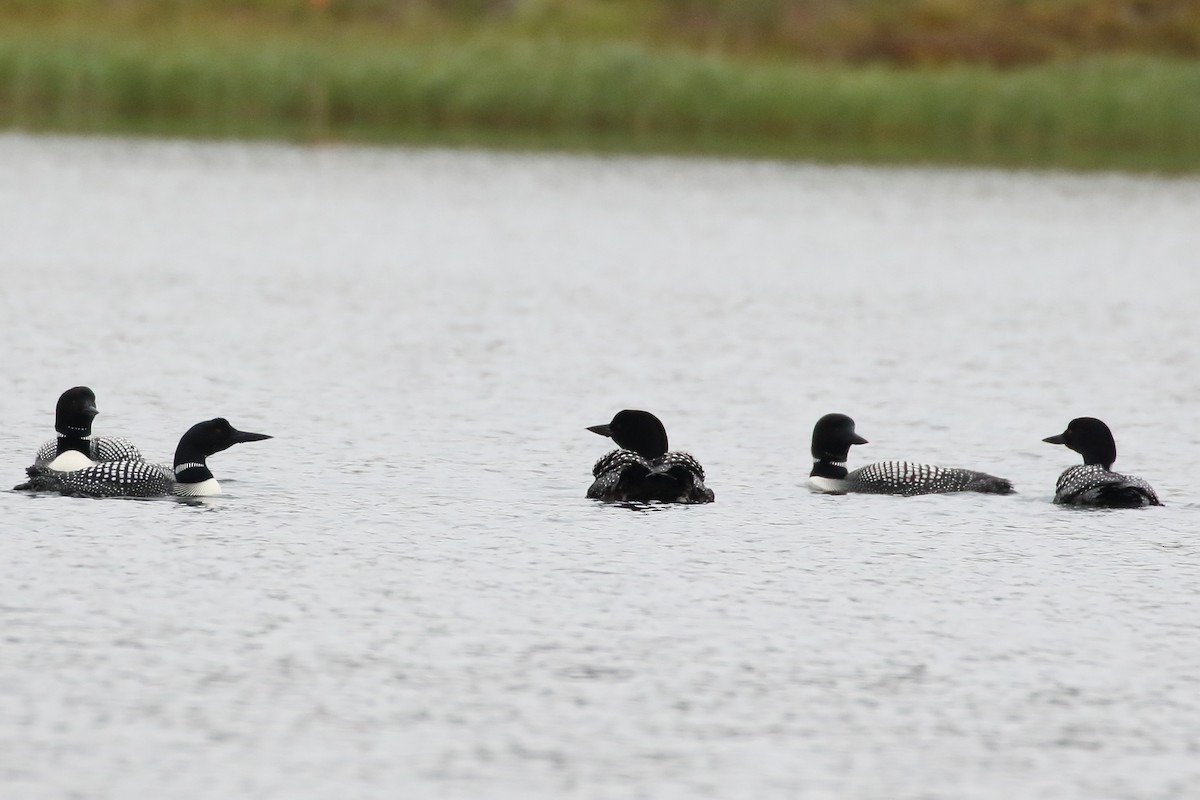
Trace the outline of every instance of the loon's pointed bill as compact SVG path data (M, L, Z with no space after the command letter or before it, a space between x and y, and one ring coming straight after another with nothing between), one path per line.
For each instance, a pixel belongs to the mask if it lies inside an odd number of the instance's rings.
M1065 437L1065 433L1044 438L1042 442L1059 445L1066 445Z
M234 443L242 443L265 440L273 438L272 435L251 432L239 431L235 429L233 432L233 439Z
M862 445L869 444L869 441L864 438L856 433L851 433L849 440L852 444L858 445Z
M94 400L86 400L80 410L85 414L93 418L100 414Z
M588 430L599 435L611 438L612 435L611 424L607 423L604 424L586 427Z

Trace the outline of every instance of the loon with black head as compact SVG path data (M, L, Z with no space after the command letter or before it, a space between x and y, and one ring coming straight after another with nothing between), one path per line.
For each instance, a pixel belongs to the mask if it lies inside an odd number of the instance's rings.
M92 466L97 462L116 461L120 460L141 461L142 457L136 446L129 439L113 437L92 437L92 422L99 413L94 392L87 386L75 386L63 392L56 403L55 420L56 439L45 442L34 455L34 466L47 466L58 471L72 471Z
M669 451L666 431L660 420L649 412L637 410L622 410L615 415L610 423L587 427L590 431L613 439L620 449L609 452L598 460L593 468L594 481L587 491L586 497L605 501L686 503L695 504L712 502L716 495L704 485L705 473L700 464L689 453Z
M1064 445L1083 456L1084 463L1067 469L1058 478L1054 500L1056 504L1107 508L1124 508L1162 505L1153 488L1143 479L1114 472L1110 469L1116 458L1116 444L1109 427L1099 419L1085 417L1073 419L1063 433L1043 439L1047 443Z
M858 493L887 494L907 496L969 491L996 494L1010 494L1014 491L1010 481L983 472L916 463L891 461L874 463L850 472L845 467L850 446L868 444L867 440L856 433L854 420L847 415L832 413L821 417L814 426L811 450L814 462L808 485L814 491L833 494Z
M168 495L187 497L203 497L221 494L221 488L206 464L207 457L224 450L235 444L270 439L269 435L236 430L225 418L216 418L193 425L181 438L175 453L173 467L129 460L103 462L80 470L65 472L37 465L28 468L29 481L14 488L20 490L56 492L69 496L92 497L154 497Z

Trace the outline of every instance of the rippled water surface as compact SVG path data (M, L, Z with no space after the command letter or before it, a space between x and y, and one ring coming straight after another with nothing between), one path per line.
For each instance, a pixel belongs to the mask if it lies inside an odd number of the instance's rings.
M1200 796L1200 405L1199 181L451 152L35 138L0 136L0 335L0 477L11 487L52 428L54 399L80 382L98 392L97 433L131 436L158 461L193 422L219 415L276 439L238 446L210 460L227 493L211 504L81 500L0 492L0 797L21 798L997 798L1179 798ZM583 429L626 407L652 409L708 469L715 505L632 510L583 500L592 464L608 443ZM1014 479L1015 497L825 497L807 493L808 435L819 414L851 413L871 444L854 450L852 465L903 457L984 469ZM1040 441L1079 415L1101 416L1116 430L1120 467L1149 479L1168 506L1140 511L1076 513L1050 505L1055 476L1077 457Z

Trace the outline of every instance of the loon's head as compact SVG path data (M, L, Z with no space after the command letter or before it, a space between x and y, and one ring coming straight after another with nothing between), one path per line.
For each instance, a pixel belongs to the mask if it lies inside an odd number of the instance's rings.
M1085 465L1101 465L1106 469L1110 470L1116 458L1116 448L1114 439L1108 426L1101 420L1089 417L1073 419L1063 433L1042 439L1047 443L1064 445L1083 456Z
M867 440L856 433L854 420L846 415L838 413L829 413L820 418L814 426L811 447L811 454L815 460L839 463L843 463L847 460L849 448L853 445L868 444Z
M176 452L175 461L176 466L191 462L204 464L207 457L230 447L235 444L270 439L270 435L242 431L238 431L223 417L194 424L181 438Z
M632 451L645 458L650 459L664 455L668 450L668 440L664 426L656 416L648 412L639 410L622 410L615 415L610 423L588 427L587 429L600 435L610 437L620 448Z
M56 405L55 426L56 432L68 436L84 437L90 435L94 417L99 413L96 404L95 393L87 386L78 386L67 390L60 396Z

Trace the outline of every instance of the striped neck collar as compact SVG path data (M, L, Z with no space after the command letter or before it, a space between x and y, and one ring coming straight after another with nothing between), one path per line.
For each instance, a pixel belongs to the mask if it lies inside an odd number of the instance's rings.
M815 459L810 473L810 477L818 477L839 480L843 479L847 476L848 472L845 466L846 461L835 461L820 459Z

